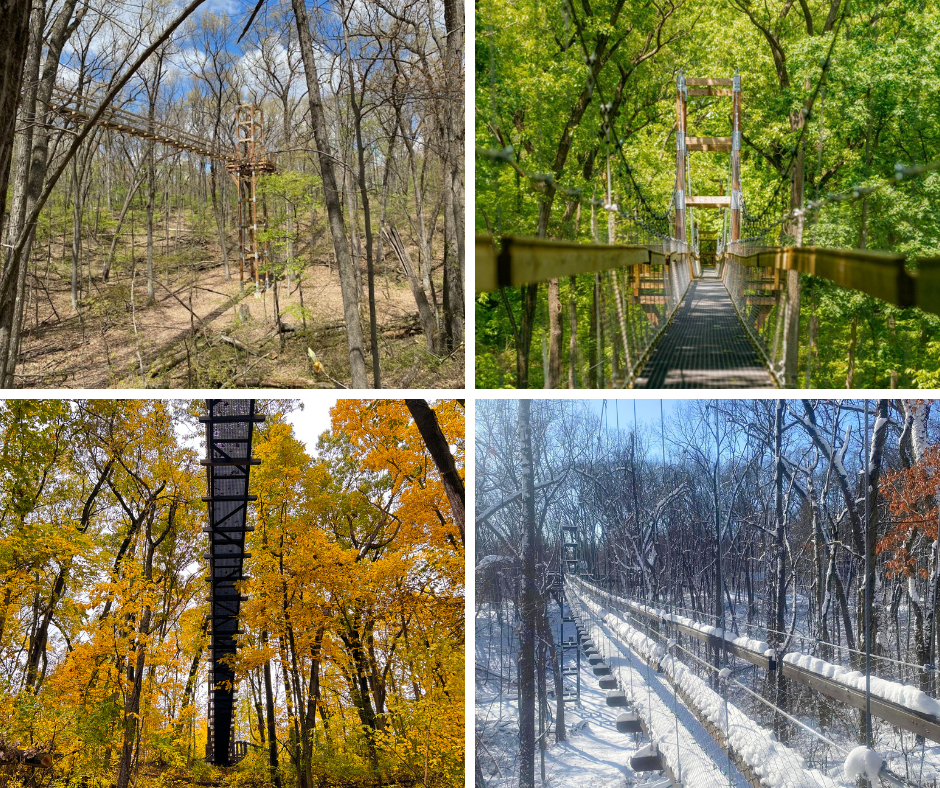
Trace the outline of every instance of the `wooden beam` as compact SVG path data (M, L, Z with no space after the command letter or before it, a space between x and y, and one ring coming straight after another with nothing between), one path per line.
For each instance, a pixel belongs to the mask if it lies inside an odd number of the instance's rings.
M916 282L915 295L915 302L918 307L934 314L940 314L940 259L926 259L917 261L917 269L910 274Z
M516 286L569 276L643 264L664 264L667 257L662 253L643 246L582 244L573 242L555 241L507 236L502 239L502 247L497 255L492 240L485 236L478 236L476 241L475 284L477 292L492 292L503 286Z
M871 694L871 713L876 716L902 728L940 743L940 719L899 705ZM866 696L864 692L784 661L781 666L785 676L814 689L829 697L858 709L866 709Z
M711 207L715 208L724 207L730 207L731 203L731 195L719 196L689 195L685 198L687 206L700 207Z
M705 88L696 88L688 89L688 96L733 96L733 90L726 88L717 88L707 87Z
M919 306L924 309L940 314L940 298L924 291L924 285L935 281L933 272L938 270L936 262L924 261L918 264L920 269L914 276L906 271L904 255L865 251L814 248L770 247L743 256L729 253L731 259L743 265L782 270L793 270L822 277L846 289L860 291L900 307ZM922 278L923 272L929 272L927 277Z
M685 82L687 86L718 86L733 87L733 79L727 78L686 78Z
M689 151L714 152L730 152L732 147L732 137L686 137L686 146Z

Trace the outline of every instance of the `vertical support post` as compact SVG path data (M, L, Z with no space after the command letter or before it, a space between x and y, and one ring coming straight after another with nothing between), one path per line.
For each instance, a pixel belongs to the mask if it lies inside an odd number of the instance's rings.
M241 178L236 174L235 179L237 194L237 204L238 222L239 244L240 266L240 289L243 289L245 269L245 243L244 198Z
M677 76L677 113L676 142L677 146L676 161L677 166L675 200L675 237L681 242L685 242L686 226L685 192L686 186L686 144L685 140L686 126L686 91L685 78L681 69Z
M741 78L738 70L736 69L733 78L733 119L731 165L731 242L740 241L742 199L740 175L741 127Z
M873 741L871 715L871 611L873 600L873 590L870 586L871 575L870 512L869 507L871 484L870 465L871 461L869 451L869 421L868 402L866 397L864 401L865 435L864 456L866 461L864 472L865 516L865 570L866 574L865 587L865 634L866 682L865 686L866 698L865 723L866 747L871 749Z
M273 162L269 161L264 153L263 109L250 105L237 105L236 110L236 155L227 167L238 185L239 205L239 239L241 266L241 280L244 281L245 260L248 259L249 275L258 287L261 267L266 257L264 244L258 239L259 221L262 231L266 225L266 213L263 200L261 214L259 218L257 176L260 171L274 171Z
M259 269L258 240L257 236L258 222L256 178L256 172L252 167L249 177L249 186L251 198L251 232L250 232L252 256L252 273L257 289L259 277ZM252 140L252 150L254 145Z

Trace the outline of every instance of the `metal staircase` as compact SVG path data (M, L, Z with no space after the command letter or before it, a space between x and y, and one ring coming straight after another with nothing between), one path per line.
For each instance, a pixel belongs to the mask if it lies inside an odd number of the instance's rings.
M245 534L255 529L246 525L247 504L258 497L248 494L249 468L261 462L251 458L251 443L254 423L265 421L263 416L255 415L255 400L211 400L207 401L207 415L199 419L206 424L207 458L201 462L207 468L208 495L202 499L208 503L209 527L203 531L209 535L209 552L204 555L209 564L210 633L208 734L206 760L214 765L229 766L243 759L247 753L247 742L234 742L235 705L236 701L234 659L237 647L238 623L241 602L247 598L239 594L235 583L247 579L243 573L243 561L251 555L245 552Z

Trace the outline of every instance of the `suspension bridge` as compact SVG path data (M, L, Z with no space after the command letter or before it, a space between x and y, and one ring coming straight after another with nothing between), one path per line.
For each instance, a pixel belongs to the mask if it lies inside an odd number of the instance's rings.
M863 293L899 308L913 307L940 315L940 260L909 260L902 254L802 246L804 218L828 205L862 198L873 192L869 186L809 202L778 217L749 215L741 185L741 79L737 71L732 78L687 78L681 73L677 76L675 186L672 202L665 213L626 211L614 197L608 152L606 199L590 199L578 189L561 187L550 174L529 173L518 165L512 147L477 151L486 159L511 166L543 195L550 192L607 214L608 244L588 244L511 236L478 235L475 246L477 294L571 278L575 290L591 297L589 383L599 388L746 388L797 387L802 377L801 358L811 357L818 322L808 320L808 330L801 331L801 273L819 277L850 293ZM732 99L730 137L687 136L688 96L718 96ZM729 194L692 193L689 175L691 153L729 153ZM701 236L696 211L720 211L720 232L710 240ZM897 181L936 170L936 165L897 166ZM609 104L601 104L604 135L614 155L624 156L611 137ZM649 209L626 161L622 169L634 187L641 208ZM806 385L810 386L811 370L806 367Z
M123 134L166 145L181 151L221 162L234 181L237 192L237 217L239 234L240 279L244 283L246 272L258 287L260 274L267 256L266 244L258 237L267 225L266 204L258 195L258 175L276 171L276 161L265 152L263 109L249 104L236 105L235 113L236 142L233 150L214 141L143 115L110 106L104 107L86 96L55 85L52 95L52 110L67 121L84 124L97 116L95 125Z
M849 772L855 743L844 733L854 724L852 710L866 710L866 694L850 671L797 652L780 654L763 639L756 628L743 636L705 622L616 595L579 575L566 573L557 593L560 614L555 618L558 642L564 645L560 662L566 687L565 701L575 708L592 706L599 692L608 713L592 712L594 721L613 733L632 734L635 751L628 763L634 773L659 772L675 787L690 784L734 788L840 788L857 784ZM876 732L883 725L908 734L916 749L940 740L938 704L920 691L897 682L873 678L870 704ZM896 788L926 784L922 763L919 777L906 763L898 751L878 755L876 773L868 775L871 783ZM629 749L631 741L624 736L619 749ZM577 650L576 663L567 652Z

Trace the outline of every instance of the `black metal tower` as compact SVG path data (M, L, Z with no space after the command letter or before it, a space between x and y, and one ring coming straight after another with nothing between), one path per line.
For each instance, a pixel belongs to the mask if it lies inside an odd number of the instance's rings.
M254 530L246 525L247 503L258 498L248 494L249 468L261 462L251 458L251 443L254 423L264 421L264 416L255 415L255 400L211 400L207 401L207 415L199 419L206 424L207 458L201 462L207 467L208 495L202 499L208 503L209 527L203 531L209 535L210 545L205 557L209 562L211 642L209 664L209 693L207 762L226 767L238 759L234 746L235 671L231 661L236 653L240 603L245 598L238 593L235 583L244 579L243 560L251 555L245 552L245 533Z
M575 622L571 609L566 607L564 587L558 597L561 611L560 639L561 645L561 668L564 690L563 701L580 704L580 650L578 642L580 638L580 625L577 637L572 634L566 639L566 624ZM578 526L562 525L562 575L579 575L581 558ZM574 664L565 664L565 658L570 652L574 652ZM573 691L568 683L573 677L575 684Z
M562 525L563 547L564 573L577 576L581 574L581 555L579 533L578 526Z

